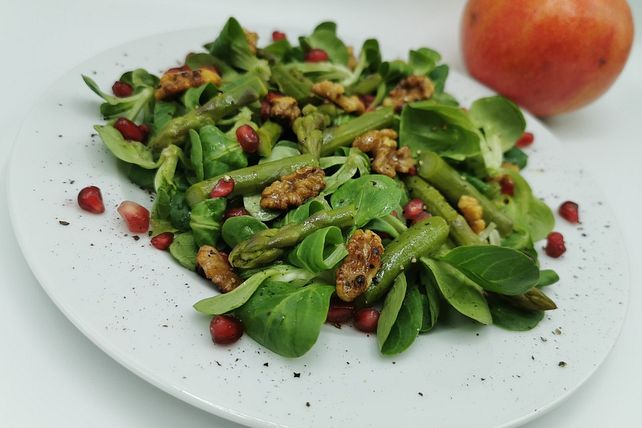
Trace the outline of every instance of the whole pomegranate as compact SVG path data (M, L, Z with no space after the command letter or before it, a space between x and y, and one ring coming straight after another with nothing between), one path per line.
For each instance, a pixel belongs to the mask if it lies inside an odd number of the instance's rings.
M633 19L626 0L469 0L464 11L461 27L462 46L465 63L472 76L539 116L548 116L576 109L593 101L608 89L622 70L630 52L633 35Z

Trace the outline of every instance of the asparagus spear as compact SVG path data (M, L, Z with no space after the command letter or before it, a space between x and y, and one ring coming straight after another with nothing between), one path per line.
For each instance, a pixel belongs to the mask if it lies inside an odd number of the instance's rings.
M303 152L312 154L317 160L320 156L321 146L323 138L323 129L331 122L328 116L317 111L314 106L309 105L303 108L304 115L296 119L293 124L292 128L301 146Z
M173 119L163 127L159 133L152 137L148 145L153 151L159 151L171 144L182 145L190 129L197 129L208 124L213 124L224 117L234 113L242 107L251 103L266 95L267 88L262 80L254 74L249 73L244 75L226 87L224 92L219 94L202 106L183 115Z
M450 227L450 236L453 241L459 245L482 245L484 242L470 227L464 218L449 204L438 190L431 186L424 180L416 176L409 176L405 178L405 183L408 187L413 198L421 199L432 214L444 218Z
M194 184L188 188L185 194L186 200L190 206L194 206L199 202L208 198L212 189L222 177L231 177L235 184L231 196L255 194L259 192L265 187L282 176L292 173L298 169L305 166L317 166L319 161L310 154L302 154L304 155L294 156L235 170Z
M382 257L382 264L371 285L357 300L357 304L361 306L370 306L386 294L398 275L409 267L411 263L416 262L420 257L429 255L438 250L446 241L448 234L448 225L444 219L437 216L433 216L418 223L407 229L387 246Z
M354 225L355 208L350 205L335 209L319 211L300 223L291 223L281 228L267 229L238 244L229 255L229 260L232 266L242 268L253 268L269 264L283 254L285 248L293 246L315 231L330 226L335 226L342 228Z
M385 107L374 111L368 112L337 127L326 130L323 136L323 142L321 148L321 156L326 156L330 155L336 150L341 147L350 145L356 137L368 131L385 127L392 124L394 117L394 110L390 107Z
M274 122L267 120L257 131L259 138L259 143L258 152L260 156L266 157L270 155L272 151L272 147L276 144L282 132L282 127L278 124Z
M508 235L512 230L513 225L511 219L501 212L499 208L482 194L472 185L465 180L458 172L444 161L438 154L428 151L423 151L419 157L419 162L418 175L426 180L440 191L453 204L457 204L461 195L466 195L471 196L478 200L484 211L484 218L487 223L494 222L502 235Z
M513 306L520 309L535 311L544 311L557 309L555 302L547 296L538 288L533 288L522 294L509 296L495 293L491 293L492 295L501 299Z

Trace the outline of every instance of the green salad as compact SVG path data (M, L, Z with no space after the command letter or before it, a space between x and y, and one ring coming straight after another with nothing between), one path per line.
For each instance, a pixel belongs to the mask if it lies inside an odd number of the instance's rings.
M217 293L194 304L195 310L212 318L210 328L215 343L232 343L244 332L269 350L286 357L299 357L312 348L325 322L338 326L350 322L361 331L374 333L381 353L389 355L405 351L420 336L428 335L446 311L455 310L476 323L518 331L532 329L555 304L541 289L559 280L554 270L540 270L534 243L547 237L555 226L552 211L536 197L519 171L527 165L528 155L515 145L525 132L526 122L519 108L501 96L488 96L463 107L445 90L449 69L436 51L428 48L411 49L406 60L383 61L377 39L367 39L358 52L339 39L335 23L324 22L295 42L276 30L269 45L257 47L257 36L231 17L213 42L205 44L203 52L189 53L183 66L170 69L159 78L140 68L126 73L112 86L113 95L104 92L88 76L82 76L89 87L104 100L99 109L106 122L94 128L132 182L156 194L148 215L153 246L168 250L179 265L204 277ZM118 210L124 217L132 213L131 205Z

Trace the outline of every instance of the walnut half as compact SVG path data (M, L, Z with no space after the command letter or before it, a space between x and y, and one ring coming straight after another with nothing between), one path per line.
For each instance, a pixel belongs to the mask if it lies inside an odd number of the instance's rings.
M321 168L317 167L306 166L298 169L293 173L282 177L264 189L261 194L260 206L265 209L283 210L302 205L307 199L317 196L325 187L324 172Z
M222 293L226 293L236 288L242 281L240 277L235 273L232 267L223 255L214 247L207 245L202 245L199 250L196 257L196 269L201 275L210 280L215 284Z
M461 212L473 231L478 234L482 232L486 228L486 224L483 218L483 208L476 198L466 195L462 195L459 200L457 205Z
M342 301L351 302L366 291L381 266L381 259L384 249L380 236L369 230L356 230L352 235L348 242L347 247L348 254L341 265L336 272L336 294Z
M315 94L332 102L340 107L348 113L352 113L363 114L365 111L365 106L358 96L348 96L344 95L345 88L340 84L325 80L317 83L312 86L312 92Z
M424 76L411 75L401 80L395 88L390 92L388 97L384 99L383 104L385 106L393 106L398 112L405 104L417 101L429 99L434 92L434 85L428 77Z
M198 87L206 83L211 83L217 86L221 84L221 78L214 68L202 67L196 70L171 70L165 73L160 79L160 86L155 92L155 96L156 100L164 100L176 96L190 88Z
M391 129L383 129L369 131L359 136L353 141L352 146L357 148L364 152L372 154L374 159L372 166L373 170L381 174L391 177L395 177L397 172L407 173L415 166L415 162L408 147L403 147L397 150L397 133Z

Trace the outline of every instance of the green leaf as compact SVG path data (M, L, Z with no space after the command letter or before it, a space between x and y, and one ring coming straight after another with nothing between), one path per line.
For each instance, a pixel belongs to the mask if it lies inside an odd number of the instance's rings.
M296 143L289 141L284 140L277 143L272 149L270 155L260 160L259 163L260 164L287 158L297 156L301 154Z
M216 86L211 83L206 83L194 88L190 88L185 91L182 96L181 99L185 107L188 111L193 110L199 107L208 101L212 98L219 92Z
M426 294L422 295L423 317L422 327L419 333L425 333L433 329L437 323L440 312L440 299L438 289L433 277L426 269L422 269L420 275L420 282L424 287Z
M431 49L423 47L417 50L410 50L408 63L413 70L413 74L418 75L427 75L435 68L437 63L441 60L441 55L437 52Z
M315 273L326 270L332 269L348 254L341 231L337 226L330 226L318 230L309 235L291 251L288 257L288 261L294 265Z
M154 98L154 90L158 83L158 79L141 68L131 72L125 73L120 80L131 85L134 90L133 95L126 97L116 97L103 92L93 80L87 76L83 75L83 80L92 91L102 98L105 102L101 104L100 109L101 113L105 119L112 119L120 117L124 117L133 121L137 118L144 109L148 109Z
M177 115L178 111L178 106L175 102L158 101L154 104L153 115L152 134L158 133L171 119Z
M381 351L392 329L401 308L406 293L407 285L405 274L403 273L397 276L392 287L388 293L384 302L377 325L377 340Z
M525 293L537 283L539 276L539 271L532 259L520 252L509 248L490 245L472 245L454 248L439 258L460 271L477 284L486 290L508 295L515 295Z
M196 261L196 257L198 249L195 243L191 232L176 234L169 248L170 254L184 267L192 271L195 271Z
M267 229L267 226L259 220L251 216L239 216L228 218L223 224L221 234L224 241L232 248L244 240L248 239L256 233Z
M119 131L112 126L106 125L97 125L93 127L97 132L105 145L111 152L114 156L123 161L129 163L134 164L146 169L154 169L158 167L158 163L154 160L152 152L143 144L139 142L131 140L126 140Z
M282 223L279 224L279 227L292 223L301 223L313 214L323 210L330 209L330 206L324 197L318 197L308 201L302 205L293 210L290 210L283 219Z
M339 169L333 174L325 178L326 186L323 192L324 196L331 194L335 191L342 185L353 178L358 171L362 176L368 174L370 170L370 163L368 157L358 149L354 148L350 148L349 154Z
M193 130L189 131L190 139L192 146L190 158L198 180L201 181L200 177L202 164L203 180L221 175L232 170L242 168L247 166L247 158L237 141L228 136L216 127L211 125L208 125L201 128L198 134Z
M269 268L254 274L247 279L236 288L229 292L201 300L193 305L196 311L209 315L218 315L230 312L238 308L247 302L262 283L265 280L280 270L276 268Z
M491 324L492 320L488 305L484 297L476 284L456 269L446 263L435 260L422 257L421 261L429 270L433 277L436 284L444 298L451 306L464 315L483 324ZM461 248L469 248L467 247L458 247Z
M538 255L536 250L535 250L533 242L528 232L524 231L525 230L516 229L509 235L502 239L501 246L514 249L520 251L525 254L533 260L537 266L538 262Z
M310 48L315 48L324 50L328 55L331 62L346 65L348 64L349 56L348 50L344 43L336 36L336 24L329 22L323 22L316 27L312 34L307 37L300 39L301 45Z
M312 89L313 82L305 76L299 68L300 66L298 62L296 66L276 65L272 68L271 81L278 87L280 92L286 95L294 98L300 103L307 101L312 95L311 89Z
M539 322L544 318L544 311L529 311L516 308L505 302L500 299L490 297L488 301L494 324L502 328L512 331L527 331L532 329L537 326Z
M204 67L215 67L220 73L224 82L228 82L233 80L238 77L238 73L227 63L215 57L208 53L190 53L186 58L185 64L191 69L194 70Z
M525 152L520 149L516 147L512 147L512 148L505 152L503 156L503 161L511 163L517 165L520 169L524 169L527 165L528 161L528 156Z
M381 353L385 355L391 355L398 354L406 350L415 340L422 326L423 319L421 295L417 287L408 287L406 294L396 320L385 342L381 348Z
M260 344L274 352L285 357L299 357L303 355L313 346L326 319L330 298L334 292L335 286L320 284L313 284L302 287L294 287L287 283L272 281L265 281L246 303L234 312L242 320L247 334Z
M558 274L554 270L546 269L544 270L540 270L539 277L536 287L540 288L542 287L551 285L558 282L560 278Z
M198 247L205 245L209 245L214 246L219 237L223 216L226 206L226 198L212 198L200 202L193 207L190 219L190 227L193 233L194 239Z
M378 218L388 214L400 205L400 201L403 196L403 193L395 181L387 176L375 174L362 177L346 182L338 188L331 198L331 204L333 208L349 205L354 205L357 210L355 218L355 226L360 227L364 225L374 218Z
M440 104L429 100L411 104L404 107L401 116L399 140L402 146L408 146L416 157L418 151L425 150L433 151L444 157L460 160L480 154L480 134L476 127L469 118L467 114L458 107Z
M261 207L260 202L262 198L261 194L255 194L253 195L248 195L243 197L243 204L246 210L254 217L262 221L269 221L274 219L282 213L280 211L267 209Z
M433 95L433 99L435 95L444 94L445 84L449 73L449 69L448 65L443 64L437 66L429 73L429 77L434 84L435 92ZM459 105L458 104L455 100L455 105Z
M474 124L483 131L484 137L481 141L482 154L487 172L492 175L497 173L501 167L504 152L512 148L515 143L524 132L526 124L520 109L512 102L501 96L493 96L476 100L470 107L469 115Z
M542 201L534 196L530 187L526 180L519 173L509 170L503 171L511 177L515 185L513 197L505 197L506 203L502 205L503 210L513 221L515 228L520 228L528 232L534 242L544 239L553 229L555 225L555 218L550 208Z

